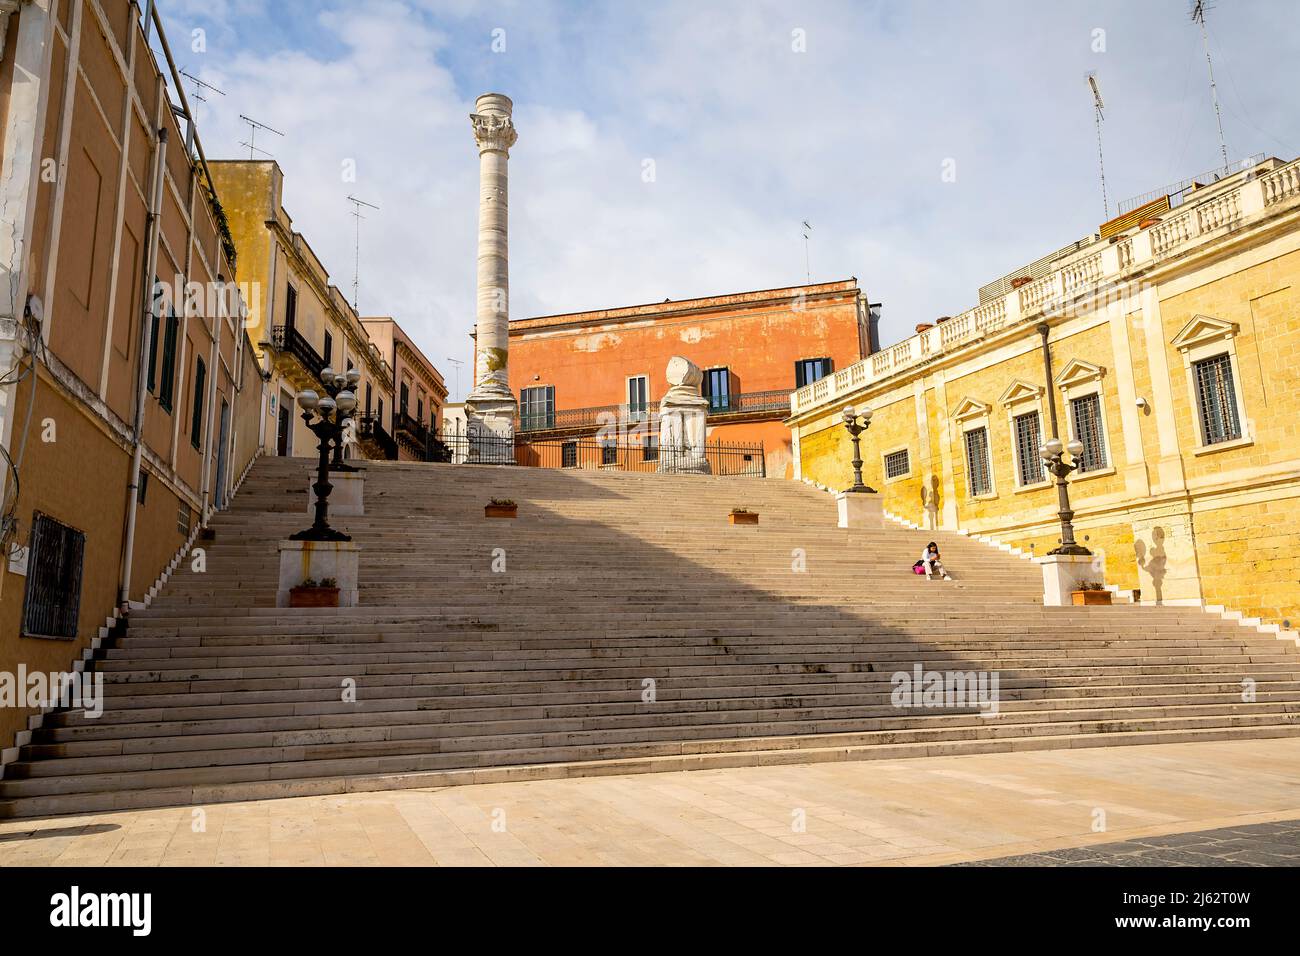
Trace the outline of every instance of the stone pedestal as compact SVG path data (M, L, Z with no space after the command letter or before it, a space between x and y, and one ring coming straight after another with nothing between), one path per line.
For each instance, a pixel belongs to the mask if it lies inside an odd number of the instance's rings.
M339 607L350 607L358 605L359 556L361 548L355 542L319 541L305 541L286 539L279 542L279 578L277 596L277 607L288 607L291 589L310 579L319 582L333 578L339 590Z
M328 502L330 516L364 516L364 470L353 472L329 471L329 479L332 489ZM316 469L312 468L308 482L308 492L307 513L312 516L315 512L315 493L311 486L315 482Z
M884 527L883 498L880 493L843 491L836 495L838 514L838 527L853 529L879 529Z
M1044 593L1043 602L1045 606L1067 606L1072 604L1072 592L1079 589L1081 582L1100 579L1100 573L1094 568L1095 556L1085 555L1046 555L1033 560L1042 566Z

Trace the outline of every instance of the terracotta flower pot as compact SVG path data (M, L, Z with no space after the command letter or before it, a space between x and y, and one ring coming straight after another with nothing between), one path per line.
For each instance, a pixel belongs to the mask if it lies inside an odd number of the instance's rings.
M728 515L730 525L757 525L759 522L759 514L755 512L733 512Z
M1112 605L1112 594L1108 591L1072 591L1072 597L1073 605L1078 606L1101 605Z
M300 586L290 589L290 608L301 608L338 607L340 589L336 587L306 587Z
M517 517L517 505L497 505L489 504L485 506L485 517L492 518L510 518L512 519Z

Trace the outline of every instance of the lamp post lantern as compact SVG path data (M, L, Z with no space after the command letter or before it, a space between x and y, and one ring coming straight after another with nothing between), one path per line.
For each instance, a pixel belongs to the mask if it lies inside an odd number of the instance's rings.
M1076 542L1072 522L1074 514L1071 505L1066 477L1078 467L1078 461L1084 449L1082 443L1076 439L1065 445L1055 436L1043 443L1040 449L1041 458L1049 472L1056 480L1061 528L1061 544L1047 554L1078 555L1092 555L1090 550ZM1063 455L1068 450L1072 461L1066 462Z
M290 540L317 541L352 541L350 536L331 527L328 522L328 498L333 487L329 480L331 440L341 446L342 431L350 410L355 408L355 396L347 390L338 391L336 396L319 396L314 390L306 389L298 394L297 401L303 410L302 417L307 426L319 439L317 476L312 488L316 495L314 523L311 527L290 536ZM331 382L322 373L323 380Z
M852 462L854 473L854 485L846 491L854 493L875 493L875 489L864 484L862 476L862 461L860 446L860 436L869 428L872 415L871 408L864 406L857 410L850 404L843 409L843 421L852 439L854 454Z

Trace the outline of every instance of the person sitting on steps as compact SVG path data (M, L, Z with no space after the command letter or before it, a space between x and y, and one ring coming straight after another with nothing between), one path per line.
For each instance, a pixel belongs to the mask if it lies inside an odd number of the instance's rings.
M925 574L928 579L933 578L937 575L941 575L944 580L952 580L942 563L937 543L932 541L924 548L921 559L913 566L923 568Z

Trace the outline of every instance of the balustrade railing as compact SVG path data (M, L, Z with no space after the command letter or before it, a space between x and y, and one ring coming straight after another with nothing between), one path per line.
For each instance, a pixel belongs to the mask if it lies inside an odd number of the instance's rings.
M794 392L790 397L790 411L796 414L835 400L842 395L979 340L987 336L1083 298L1109 286L1120 286L1135 269L1145 270L1171 256L1185 252L1196 241L1208 242L1277 203L1300 199L1300 159L1221 191L1207 187L1205 197L1190 192L1175 214L1108 247L1104 242L1085 246L1054 271L873 354L859 362Z

